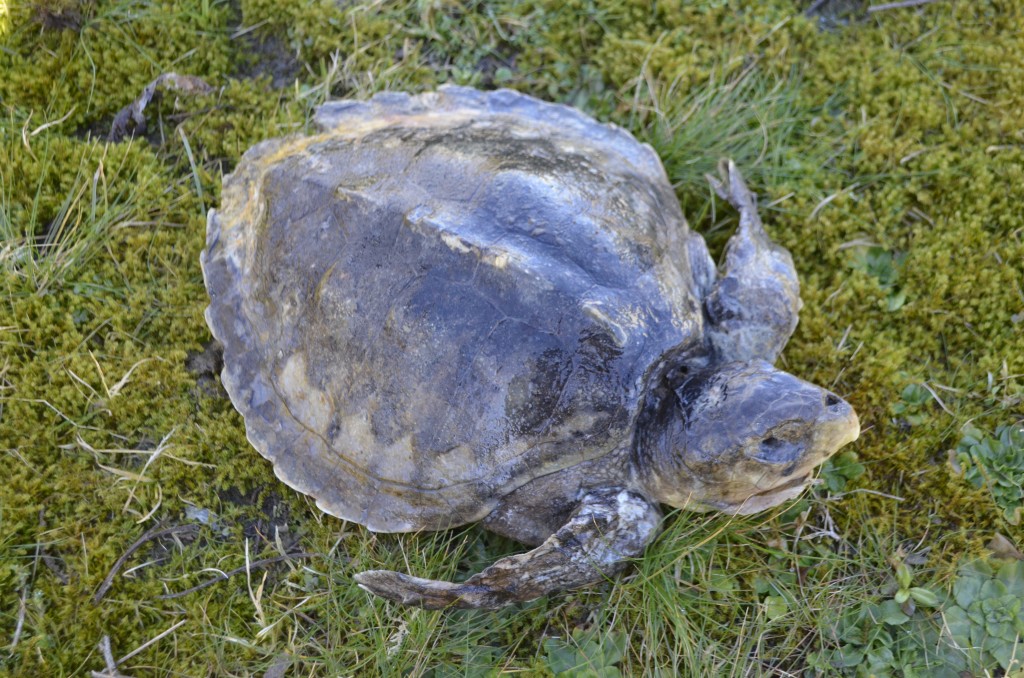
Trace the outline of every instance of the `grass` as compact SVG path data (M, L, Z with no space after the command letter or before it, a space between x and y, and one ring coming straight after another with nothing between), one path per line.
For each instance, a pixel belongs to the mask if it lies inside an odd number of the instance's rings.
M45 293L51 286L71 283L101 250L114 229L138 225L143 215L134 211L145 208L139 204L138 193L146 187L138 185L135 169L128 164L131 155L117 149L110 155L110 144L94 141L72 145L71 153L78 156L77 166L72 167L73 159L65 157L58 161L54 154L68 152L68 147L46 130L60 124L60 120L42 124L30 131L31 116L17 121L12 112L0 133L3 144L0 160L0 238L4 244L0 264L17 283L16 288L39 294ZM53 195L48 190L56 172L74 172L61 178L63 195ZM19 185L27 176L35 179L34 185L26 187Z
M656 149L677 187L707 193L706 175L716 172L715 157L730 157L740 166L752 168L750 181L760 180L764 174L785 172L787 165L786 155L798 142L799 131L809 123L810 116L797 105L799 82L795 77L770 81L755 64L741 69L742 63L720 66L705 83L685 87L679 75L668 83L654 82L648 77L638 79L630 109L636 115L629 120L629 129L643 129L643 135Z
M81 675L113 665L127 675L618 675L950 675L1008 675L1016 656L1003 639L1015 615L997 583L967 561L986 556L996 534L1020 550L1024 540L1011 492L993 491L984 479L1014 475L995 446L958 462L955 451L1024 419L1024 269L1024 140L1021 136L1024 7L1018 2L940 3L825 21L803 15L808 3L773 0L755 4L568 1L285 3L263 0L166 2L49 0L0 4L0 449L5 466L0 512L0 675ZM461 578L522 547L473 527L440 534L381 536L328 517L283 485L252 449L204 356L206 296L197 260L205 239L205 209L219 201L220 179L256 141L302 130L319 102L392 88L426 90L448 81L485 87L506 86L576 106L630 129L660 152L692 225L719 249L736 223L732 212L713 202L702 178L724 154L736 159L758 192L769 232L795 254L806 306L782 367L839 392L856 406L866 430L849 455L825 466L822 485L790 505L745 519L674 513L645 557L617 581L494 613L413 611L370 599L350 582L353 572L382 566L440 578ZM215 91L191 98L167 93L147 106L147 135L117 144L105 140L114 116L156 76L171 71L201 77Z

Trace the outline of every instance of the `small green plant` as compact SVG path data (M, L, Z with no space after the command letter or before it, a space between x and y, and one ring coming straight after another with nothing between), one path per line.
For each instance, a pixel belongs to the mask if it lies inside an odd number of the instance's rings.
M837 493L845 491L849 483L855 480L865 473L865 466L859 462L858 454L851 450L847 450L827 460L822 467L821 476L830 492Z
M1024 562L1013 560L1002 562L977 560L961 564L950 596L936 594L930 588L912 586L912 570L903 562L895 562L895 578L884 591L895 589L894 597L880 602L867 602L843 612L834 629L837 647L831 652L811 656L811 666L829 672L838 669L844 675L869 676L929 676L933 678L958 678L963 675L991 675L998 665L1009 676L1019 676L1024 668Z
M841 617L834 631L840 646L827 656L815 655L811 657L811 665L828 673L836 669L848 669L843 673L849 675L854 669L867 675L891 675L893 669L905 666L906 648L899 647L899 641L912 635L903 633L901 627L905 626L911 619L893 599L878 603L869 603L852 608Z
M892 405L890 409L894 416L912 426L918 426L926 421L928 417L928 407L935 397L923 386L914 382L906 386L901 393L900 400Z
M987 487L997 505L1002 509L1005 519L1012 525L1020 525L1024 504L1024 436L1024 427L1018 424L998 426L993 436L973 426L964 427L963 436L956 450L956 465L967 481L977 488Z
M893 597L894 601L901 606L904 612L908 614L912 613L913 606L908 607L908 603L911 599L917 605L928 607L936 607L940 604L938 596L927 588L912 586L912 573L909 566L904 562L899 562L896 566L896 580L898 588Z
M930 621L931 613L927 610L941 605L941 598L929 588L914 585L912 568L901 555L891 559L894 570L891 580L882 589L885 600L867 601L842 613L834 630L838 647L830 653L816 654L811 657L811 664L817 668L832 671L845 668L844 674L862 676L920 675L917 671L935 663L936 650L941 644L935 624ZM952 678L958 674L953 672L948 675Z
M1004 562L995 570L988 562L980 560L964 564L960 568L953 589L955 603L944 609L943 619L946 631L958 648L977 656L982 665L993 666L996 661L1009 675L1024 668L1024 562L1015 560Z
M548 666L554 674L576 678L611 678L623 675L618 666L626 651L627 637L624 633L611 631L599 637L593 630L574 629L571 639L551 638L545 639L543 644L546 651Z
M879 246L871 247L858 249L852 263L854 269L863 271L877 280L881 288L887 291L885 309L890 312L894 312L903 307L907 299L907 292L899 286L899 274L907 258L907 252L891 251Z

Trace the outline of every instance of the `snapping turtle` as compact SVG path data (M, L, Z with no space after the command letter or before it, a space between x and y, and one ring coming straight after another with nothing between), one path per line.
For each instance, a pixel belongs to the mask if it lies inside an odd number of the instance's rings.
M701 236L689 230L655 151L618 127L599 123L578 111L505 90L485 93L459 86L424 94L383 93L366 102L331 102L316 110L317 134L264 141L248 151L224 184L221 208L210 212L202 266L211 301L205 319L224 348L223 384L245 421L248 438L286 484L314 497L321 510L381 532L439 530L473 522L537 548L502 560L462 583L433 581L384 570L355 575L362 588L396 601L428 607L491 608L598 581L641 554L660 528L659 504L743 514L773 506L800 493L813 468L859 435L858 416L840 397L771 366L797 324L800 290L790 254L767 239L752 196L733 164L725 163L712 187L739 211L740 224L717 271Z

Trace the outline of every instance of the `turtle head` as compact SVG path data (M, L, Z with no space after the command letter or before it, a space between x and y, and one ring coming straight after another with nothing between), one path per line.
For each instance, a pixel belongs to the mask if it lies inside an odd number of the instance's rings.
M638 432L635 462L640 480L650 494L665 504L702 511L713 509L736 514L749 514L764 510L800 494L814 468L859 436L859 420L851 406L835 394L777 369L764 360L731 363L686 375L670 388L662 389L658 402L647 408Z

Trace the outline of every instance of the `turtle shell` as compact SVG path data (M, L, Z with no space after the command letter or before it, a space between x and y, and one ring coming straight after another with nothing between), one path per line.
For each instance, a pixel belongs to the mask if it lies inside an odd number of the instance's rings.
M686 250L687 225L654 150L618 127L602 124L575 110L511 92L450 87L417 96L385 92L366 102L336 102L320 107L315 118L321 133L265 141L248 151L224 184L221 208L210 212L202 266L211 301L205 318L224 349L223 384L245 421L248 438L285 483L312 496L322 510L382 532L440 529L481 519L506 495L533 479L599 457L631 443L636 416L651 374L666 354L690 350L702 341L702 312Z

